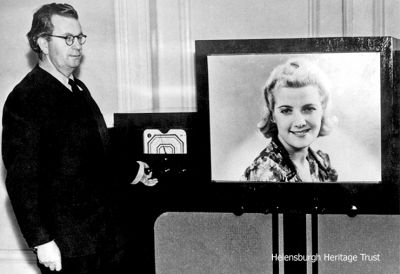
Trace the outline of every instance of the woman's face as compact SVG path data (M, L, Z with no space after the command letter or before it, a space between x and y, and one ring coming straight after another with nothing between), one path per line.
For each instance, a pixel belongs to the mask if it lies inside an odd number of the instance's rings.
M323 112L320 95L317 87L311 85L311 86L296 88L283 87L276 90L273 93L275 104L273 112L273 117L278 129L278 137L289 153L301 150L309 147L318 136L320 131Z

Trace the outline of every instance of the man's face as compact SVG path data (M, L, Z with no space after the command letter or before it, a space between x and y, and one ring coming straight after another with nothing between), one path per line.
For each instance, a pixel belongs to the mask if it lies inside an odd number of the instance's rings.
M63 74L68 77L75 69L79 67L82 57L82 45L79 44L78 39L74 39L74 43L70 46L66 45L65 39L55 37L51 37L48 43L48 57L55 67L59 71ZM75 36L83 33L80 24L78 20L73 18L60 16L58 15L53 15L51 18L52 24L54 25L54 29L52 35L62 36L73 35Z

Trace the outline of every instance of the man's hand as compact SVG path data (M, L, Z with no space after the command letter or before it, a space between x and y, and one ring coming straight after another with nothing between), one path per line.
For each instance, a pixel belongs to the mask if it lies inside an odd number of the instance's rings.
M61 262L61 254L57 244L53 241L37 246L36 249L38 259L39 263L40 263L47 267L52 271L56 270L57 271L61 271L62 267Z
M153 186L157 184L158 183L158 179L156 178L152 178L152 171L147 164L148 163L144 163L144 172L143 176L140 181L141 182L145 185L148 186Z

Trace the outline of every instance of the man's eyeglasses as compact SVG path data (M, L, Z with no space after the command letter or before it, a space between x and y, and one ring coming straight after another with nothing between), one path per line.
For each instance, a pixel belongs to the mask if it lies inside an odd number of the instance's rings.
M75 38L77 39L80 45L83 45L86 41L87 36L83 34L75 35L77 36L72 35L62 36L47 34L47 36L48 36L65 39L66 44L69 46L73 45Z

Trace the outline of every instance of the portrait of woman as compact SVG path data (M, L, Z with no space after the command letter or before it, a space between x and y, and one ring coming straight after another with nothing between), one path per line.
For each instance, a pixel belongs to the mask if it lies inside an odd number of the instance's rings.
M266 105L265 114L258 126L263 135L270 140L267 145L244 172L243 179L250 181L277 182L332 182L337 181L338 175L336 171L331 165L329 155L320 150L315 151L310 147L318 137L328 135L333 128L334 120L330 113L330 85L327 77L321 69L314 63L304 58L290 59L285 63L278 66L272 71L264 87L264 97Z
M354 182L376 183L381 180L381 81L379 53L372 52L360 53L345 53L291 53L274 54L270 53L213 55L207 57L209 84L210 133L212 180L216 182L307 182L329 183L335 180L335 169L338 183Z

